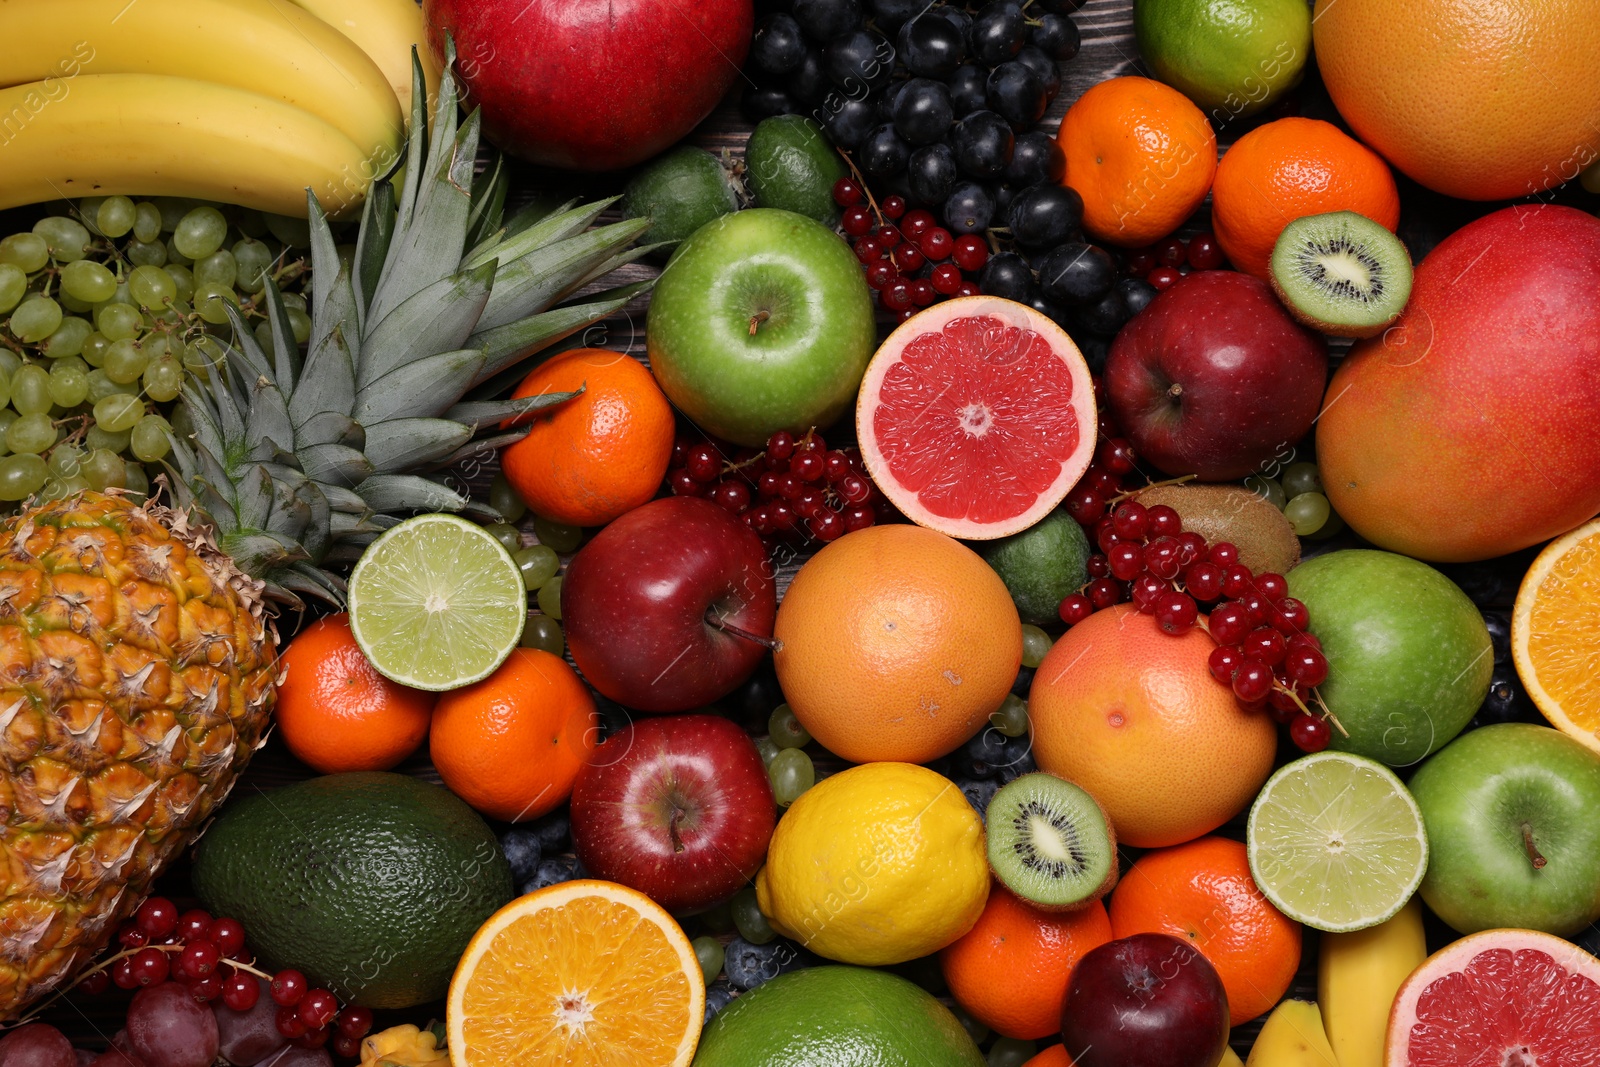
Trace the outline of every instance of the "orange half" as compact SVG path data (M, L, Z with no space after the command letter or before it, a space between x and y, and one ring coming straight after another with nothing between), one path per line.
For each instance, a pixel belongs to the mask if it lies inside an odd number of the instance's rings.
M579 880L552 886L519 898L496 912L472 938L452 979L447 1007L448 1042L454 1067L687 1067L693 1057L703 1022L705 984L689 940L669 914L644 895L620 885L596 880Z
M1595 751L1600 753L1600 675L1594 668L1600 661L1600 519L1596 519L1551 542L1537 557L1518 591L1512 621L1512 649L1515 666L1531 698L1552 724Z

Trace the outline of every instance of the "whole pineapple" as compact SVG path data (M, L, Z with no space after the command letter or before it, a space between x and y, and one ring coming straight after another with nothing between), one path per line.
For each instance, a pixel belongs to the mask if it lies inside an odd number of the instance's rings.
M506 443L501 420L569 398L567 394L510 401L492 399L519 362L623 306L642 286L628 286L576 303L570 293L644 251L628 248L648 219L587 230L604 204L501 220L507 182L499 164L474 181L478 116L458 128L456 86L445 79L429 139L420 90L414 91L407 174L399 196L382 181L368 193L354 263L342 267L329 226L312 198L312 333L302 358L275 288L266 290L274 341L269 352L239 320L206 384L190 383L174 420L172 509L94 493L27 509L0 525L0 833L7 863L0 893L0 1017L13 1017L94 957L241 774L270 720L276 666L271 611L310 597L339 602L344 581L332 570L408 513L475 508L437 473L465 456Z

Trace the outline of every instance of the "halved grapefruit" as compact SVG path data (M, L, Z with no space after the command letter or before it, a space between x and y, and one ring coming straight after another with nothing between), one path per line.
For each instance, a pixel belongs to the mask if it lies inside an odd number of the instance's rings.
M857 432L866 469L891 503L916 523L960 539L993 539L1016 533L1036 523L1060 503L1087 468L1094 453L1097 417L1089 369L1075 343L1049 318L1019 303L985 295L948 300L922 311L898 327L876 352L863 380L857 402Z
M1387 1030L1385 1067L1595 1067L1600 1064L1600 960L1566 940L1544 933L1518 929L1493 929L1461 938L1425 960L1402 985L1394 1001Z

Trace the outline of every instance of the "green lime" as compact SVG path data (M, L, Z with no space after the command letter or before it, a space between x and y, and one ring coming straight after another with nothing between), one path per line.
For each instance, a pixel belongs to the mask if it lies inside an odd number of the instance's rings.
M999 575L1010 592L1023 623L1037 626L1058 621L1058 610L1061 600L1078 590L1088 580L1085 565L1091 549L1082 527L1063 511L1056 510L1026 530L1006 538L971 545Z
M848 173L841 158L817 123L801 115L783 115L766 119L757 125L748 140L745 153L745 181L756 207L784 209L804 215L830 226L838 220L841 211L832 196L833 184Z
M621 207L624 218L649 217L652 224L639 239L640 245L665 244L661 252L668 253L707 222L738 209L738 201L726 170L716 157L704 149L685 145L668 152L647 164L627 183Z
M1303 0L1134 0L1134 26L1138 48L1155 76L1185 94L1207 113L1213 125L1259 112L1300 81L1312 47L1310 6Z
M785 973L738 998L719 1013L701 1036L693 1067L957 1067L983 1067L985 1059L955 1016L929 993L905 979L886 972L846 966L822 966Z
M527 616L526 589L517 565L503 545L482 527L450 514L429 514L406 520L385 533L365 549L349 580L348 600L351 629L360 648L380 674L403 684L430 691L448 690L479 681L495 671L517 645Z
M1361 756L1329 751L1300 758L1279 769L1259 792L1247 820L1247 845L1252 876L1264 895L1284 914L1314 929L1340 933L1369 928L1394 916L1416 892L1428 867L1428 843L1420 808L1399 778L1383 764Z

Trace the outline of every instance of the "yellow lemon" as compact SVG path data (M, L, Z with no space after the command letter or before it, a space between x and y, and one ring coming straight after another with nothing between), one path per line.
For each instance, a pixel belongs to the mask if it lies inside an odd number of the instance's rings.
M779 822L756 886L759 905L775 929L826 958L866 966L890 965L932 954L968 932L982 913L990 886L982 820L958 788L942 775L912 763L881 762L861 765L824 779L797 800Z

